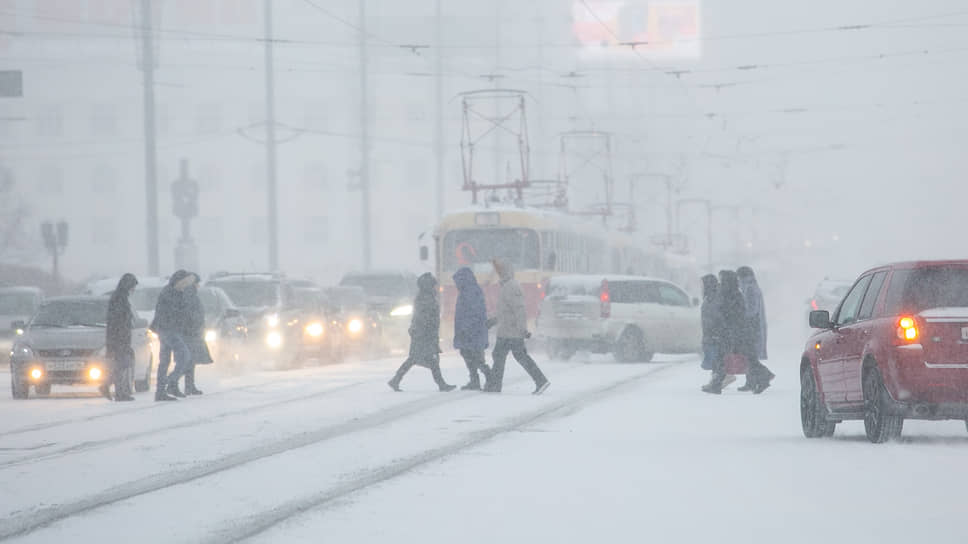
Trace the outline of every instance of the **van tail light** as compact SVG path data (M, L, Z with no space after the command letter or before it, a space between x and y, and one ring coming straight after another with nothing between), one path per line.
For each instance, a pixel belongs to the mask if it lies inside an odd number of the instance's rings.
M816 300L815 298L811 300L811 304L812 310L816 311L820 309L819 308Z
M601 318L609 318L611 313L611 305L608 281L603 279L600 290Z
M900 341L913 343L917 341L919 337L919 332L917 328L917 323L913 317L903 317L898 320L897 337Z

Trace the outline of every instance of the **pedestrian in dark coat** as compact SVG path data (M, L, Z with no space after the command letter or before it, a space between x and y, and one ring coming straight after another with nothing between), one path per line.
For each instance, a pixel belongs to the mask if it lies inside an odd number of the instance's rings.
M106 322L106 338L105 351L110 367L104 384L99 388L101 393L110 400L110 384L114 383L116 401L133 401L131 386L135 355L132 345L132 332L135 317L128 298L138 282L134 274L126 273L121 278L109 301Z
M527 352L525 340L531 336L527 328L527 317L523 291L515 279L512 264L502 259L494 259L492 264L500 279L500 292L494 317L488 320L497 326L497 340L492 354L493 360L491 379L484 391L491 392L502 392L503 377L506 360L509 353L513 354L515 359L535 382L534 395L542 394L551 384Z
M702 343L703 355L702 369L714 371L719 369L722 363L722 356L724 328L723 317L718 296L719 283L715 275L710 274L702 277L703 298L701 308Z
M760 360L767 360L767 327L765 307L763 295L752 269L745 265L737 270L740 291L743 295L751 328L753 333L753 339L757 355Z
M426 273L418 278L418 287L419 291L413 303L414 310L409 331L411 339L409 355L393 377L388 383L393 390L400 392L400 383L407 372L416 364L430 369L433 377L441 392L453 391L456 387L445 382L441 372L439 355L441 351L439 344L440 308L437 296L437 282L431 273Z
M191 353L185 338L185 308L186 304L184 292L194 281L194 276L184 270L179 270L170 277L168 285L159 293L154 319L149 328L159 336L160 343L156 401L169 401L185 396L178 387L178 381L187 371L191 361ZM175 360L175 368L168 374L172 354Z
M454 328L454 347L459 350L467 366L470 378L468 383L461 390L481 390L481 385L478 370L485 378L485 382L490 382L490 369L486 366L485 351L488 346L487 312L484 294L470 268L460 268L453 276L458 292L455 311Z
M205 310L198 292L201 278L196 274L192 274L193 283L184 290L184 309L185 315L183 321L185 325L183 332L191 354L190 363L185 373L185 387L184 394L189 395L200 395L204 393L196 387L195 376L196 364L211 364L213 360L205 340Z
M720 302L723 314L724 324L724 355L737 354L746 357L748 364L746 384L738 389L742 391L752 391L756 394L762 393L769 385L774 376L759 360L756 350L755 333L752 328L744 297L740 291L737 273L727 270L720 272Z

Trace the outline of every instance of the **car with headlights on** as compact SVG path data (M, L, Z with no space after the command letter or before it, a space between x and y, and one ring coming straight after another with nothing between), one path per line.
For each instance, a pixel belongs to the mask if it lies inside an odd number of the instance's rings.
M852 419L863 420L867 438L874 443L881 443L901 436L904 419L940 420L951 419L968 421L968 260L908 262L877 267L861 274L832 314L825 310L813 311L809 316L811 326L819 330L809 338L801 358L800 369L801 389L800 402L802 431L807 438L831 436L839 422Z
M204 335L211 354L216 362L223 361L240 360L248 333L247 325L242 313L234 304L230 298L221 288L212 286L203 286L198 292L204 311L205 330Z
M108 298L91 296L52 297L43 302L28 323L17 323L24 333L15 339L10 356L11 390L14 399L27 399L31 385L38 395L49 395L52 385L101 385L107 377L108 364L105 351ZM147 331L148 322L140 317L135 319L132 341L135 357L133 372L133 389L141 393L149 389L153 362L151 341Z
M417 279L414 274L402 271L372 271L370 272L353 272L345 275L338 285L345 287L361 287L366 295L367 305L371 318L378 321L382 337L388 350L406 350L409 345L409 329L413 308L413 301L417 293Z
M386 352L386 346L379 318L370 312L367 306L367 299L365 291L359 286L338 286L324 289L324 303L332 326L341 331L343 339L343 348L345 352L357 355L377 355Z
M205 287L216 287L225 292L244 318L248 331L246 339L246 355L270 361L278 368L290 368L304 361L303 352L316 341L307 330L316 318L300 301L292 283L283 273L233 273L221 272L215 274L207 280Z
M41 289L34 287L5 287L0 289L0 347L5 353L9 353L14 337L23 332L21 328L14 326L15 323L26 322L35 312L44 299L44 295Z

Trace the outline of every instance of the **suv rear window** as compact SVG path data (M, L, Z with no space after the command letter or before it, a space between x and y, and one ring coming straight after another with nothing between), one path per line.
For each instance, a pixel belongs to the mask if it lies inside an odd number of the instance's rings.
M904 312L918 312L929 309L944 307L968 307L968 268L958 267L933 267L921 269L896 271L892 279L888 297L888 306L887 311L893 314Z
M645 281L617 281L609 283L609 292L611 303L625 303L629 304L642 303L660 303L660 295L656 283Z

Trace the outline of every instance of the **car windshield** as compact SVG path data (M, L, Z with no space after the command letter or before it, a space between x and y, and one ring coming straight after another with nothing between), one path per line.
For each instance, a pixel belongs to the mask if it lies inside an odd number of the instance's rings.
M220 307L217 294L214 290L208 289L200 289L198 294L203 306L206 319L207 322L216 318Z
M906 283L903 307L912 311L917 312L929 309L945 307L968 307L968 269L953 267L934 267L915 271Z
M405 276L401 275L356 275L352 276L348 276L341 281L341 285L346 286L356 286L361 287L367 296L374 297L406 297L410 296L414 288Z
M216 283L219 288L223 289L236 306L244 308L252 308L277 306L280 300L279 286L277 282L237 280L239 281L220 281Z
M46 328L50 327L61 328L85 326L90 327L105 327L108 304L108 299L92 299L90 300L66 300L50 301L41 305L36 315L30 324L30 328Z
M155 310L159 296L164 287L145 287L137 286L129 298L132 308L136 312L150 312Z
M332 306L344 310L353 310L365 308L366 304L365 293L362 289L334 289L327 291L327 298Z
M37 308L39 302L38 298L35 294L21 292L19 293L4 293L0 294L0 314L7 315L27 316L32 315Z
M481 271L489 269L491 261L496 258L508 260L517 270L534 269L539 268L539 246L537 232L529 229L465 229L448 232L444 237L442 253L444 269L451 272L465 266Z

